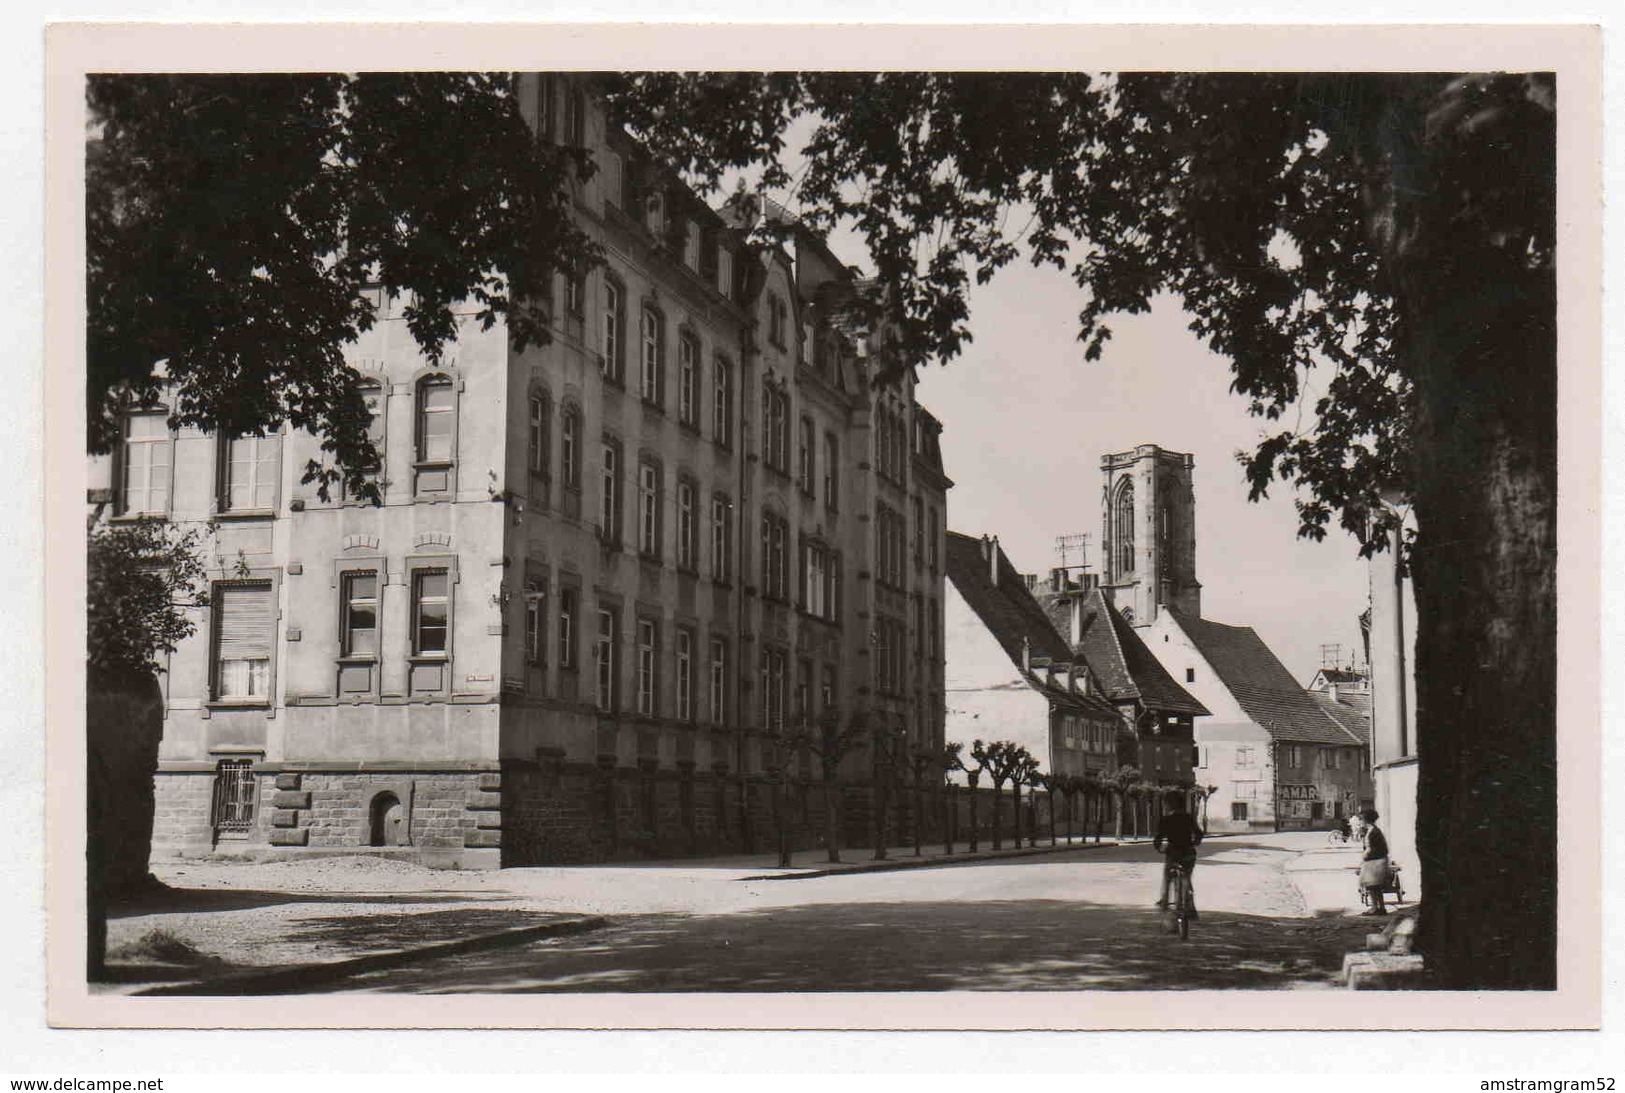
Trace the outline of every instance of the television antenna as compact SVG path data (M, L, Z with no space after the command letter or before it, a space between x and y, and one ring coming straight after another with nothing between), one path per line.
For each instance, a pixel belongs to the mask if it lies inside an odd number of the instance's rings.
M1059 536L1056 540L1056 548L1060 561L1061 568L1082 567L1087 566L1087 549L1091 536L1088 532Z

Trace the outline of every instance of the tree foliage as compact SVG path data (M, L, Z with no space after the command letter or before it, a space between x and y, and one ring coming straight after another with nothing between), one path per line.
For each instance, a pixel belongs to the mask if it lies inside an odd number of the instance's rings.
M1275 428L1242 460L1255 498L1278 478L1300 482L1300 534L1321 539L1333 517L1371 549L1380 549L1392 518L1377 502L1381 491L1411 489L1411 373L1395 342L1396 308L1391 253L1409 230L1395 207L1392 135L1415 102L1432 103L1440 125L1451 110L1512 134L1519 147L1496 152L1497 170L1454 180L1461 229L1495 237L1498 250L1534 267L1549 266L1554 244L1549 190L1551 81L1543 77L1326 74L1124 74L806 73L765 78L661 73L624 76L613 101L635 130L698 182L715 181L726 170L768 164L764 177L814 230L849 227L864 239L896 331L896 362L953 358L971 340L966 291L1019 256L1066 271L1082 290L1078 338L1092 361L1111 337L1111 314L1144 312L1161 293L1176 295L1190 317L1190 329L1233 365L1233 390ZM813 127L794 164L786 166L785 129L803 115Z
M553 272L593 257L593 249L568 213L571 177L591 168L586 152L533 138L519 111L513 77L498 73L229 75L97 74L89 78L87 159L88 437L92 452L112 450L125 406L166 404L174 421L229 435L261 435L286 423L319 434L325 459L309 463L304 476L324 493L339 478L360 495L375 496L365 472L376 459L365 434L369 418L343 350L376 321L366 290L374 285L391 300L405 296L405 324L429 361L441 360L465 317L487 328L503 320L517 345L545 341Z
M172 652L195 628L186 608L203 605L204 570L197 554L197 531L181 533L162 521L144 520L131 523L95 527L89 537L87 579L88 604L87 665L91 672L105 678L149 675L159 654Z

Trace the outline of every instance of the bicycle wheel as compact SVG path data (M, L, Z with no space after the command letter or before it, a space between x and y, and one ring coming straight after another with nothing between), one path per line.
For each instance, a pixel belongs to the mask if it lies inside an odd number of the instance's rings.
M1182 867L1176 872L1175 887L1177 903L1176 922L1178 935L1181 940L1188 940L1191 907L1190 884L1188 875Z

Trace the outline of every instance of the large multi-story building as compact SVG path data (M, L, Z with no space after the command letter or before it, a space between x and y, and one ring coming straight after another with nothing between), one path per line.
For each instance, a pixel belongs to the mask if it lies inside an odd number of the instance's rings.
M737 201L715 212L647 156L605 112L585 77L533 74L519 81L525 117L541 135L590 147L599 171L572 184L575 215L606 256L601 266L556 280L551 344L515 351L501 322L486 331L466 318L448 355L431 365L406 330L403 300L376 296L378 323L347 351L372 408L382 506L339 495L325 501L299 480L319 441L297 432L229 439L169 427L163 405L130 415L121 449L94 464L113 520L159 517L205 532L213 587L194 634L163 666L167 706L156 793L155 853L296 854L383 846L441 865L472 866L714 852L758 846L778 821L766 783L799 789L797 836L814 839L818 766L805 745L819 719L870 725L875 744L845 759L848 840L861 841L872 827L863 785L892 772L885 758L904 746L942 745L942 588L946 488L935 419L915 402L912 362L888 360L882 331L855 329L841 304L862 287L821 241L798 229L778 247L751 243L754 217L781 213Z

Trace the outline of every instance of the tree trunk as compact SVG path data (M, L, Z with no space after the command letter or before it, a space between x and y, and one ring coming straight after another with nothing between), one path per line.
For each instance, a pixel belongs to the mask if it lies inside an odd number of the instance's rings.
M978 825L978 807L977 781L971 780L969 788L969 819L970 823L969 840L969 851L973 853L978 851L980 843Z
M1549 989L1556 986L1556 637L1557 385L1555 276L1550 268L1532 268L1522 248L1504 248L1485 225L1461 221L1462 195L1477 196L1489 178L1512 190L1493 197L1543 216L1555 171L1555 118L1527 101L1466 110L1451 123L1438 108L1471 104L1464 94L1448 88L1397 101L1396 123L1384 133L1397 195L1395 244L1402 361L1417 392L1414 501L1418 533L1411 565L1417 609L1417 841L1426 911L1419 921L1418 947L1447 984L1458 989Z
M825 829L827 860L833 863L840 863L840 833L838 799L838 787L834 774L826 767L823 783L825 810Z
M1013 845L1014 849L1020 849L1022 845L1023 820L1020 782L1013 782L1012 786L1013 838Z
M914 850L916 858L923 856L923 822L925 814L922 779L916 774L913 797L914 813L913 821L914 835Z
M993 786L994 792L992 804L992 849L997 850L1002 849L1000 822L1002 783L995 781Z
M786 820L785 776L781 771L774 779L772 793L772 805L776 831L778 854L778 864L780 868L788 868L791 864L791 857Z
M1453 367L1424 367L1417 377L1422 406L1418 464L1429 471L1416 488L1418 535L1412 568L1419 629L1416 642L1418 796L1417 837L1427 912L1419 924L1422 950L1452 986L1478 989L1555 987L1556 920L1556 602L1555 337L1550 327L1555 299L1542 308L1519 306L1500 316L1485 315L1482 340L1454 356Z
M86 704L87 810L86 820L87 974L93 978L101 976L105 954L107 901L136 891L151 883L149 868L155 812L154 783L163 728L163 698L154 674L90 674L87 680Z

